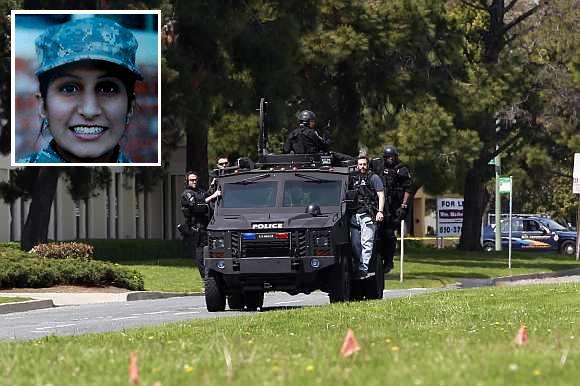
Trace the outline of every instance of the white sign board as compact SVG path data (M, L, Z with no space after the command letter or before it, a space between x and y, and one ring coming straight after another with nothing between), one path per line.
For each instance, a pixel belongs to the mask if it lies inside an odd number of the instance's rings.
M512 184L511 177L500 177L499 180L499 193L510 193L512 188Z
M580 194L580 153L575 153L574 158L573 182L573 193L578 194Z
M437 237L460 236L462 227L463 217L463 198L437 198Z

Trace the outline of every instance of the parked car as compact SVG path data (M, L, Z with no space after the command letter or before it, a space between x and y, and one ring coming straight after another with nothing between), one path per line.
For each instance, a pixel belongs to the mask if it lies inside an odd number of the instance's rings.
M557 251L565 256L575 256L576 240L576 233L563 226L557 222L547 217L512 217L512 250L517 250L548 251L552 250ZM485 251L495 251L495 233L494 226L488 226L484 228L482 246ZM508 249L509 219L501 220L502 249Z

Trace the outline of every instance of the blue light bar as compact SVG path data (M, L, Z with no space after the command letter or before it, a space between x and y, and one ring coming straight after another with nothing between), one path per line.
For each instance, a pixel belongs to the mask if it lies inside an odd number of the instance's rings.
M256 237L256 233L242 233L242 235L241 235L243 240L256 240L257 236Z

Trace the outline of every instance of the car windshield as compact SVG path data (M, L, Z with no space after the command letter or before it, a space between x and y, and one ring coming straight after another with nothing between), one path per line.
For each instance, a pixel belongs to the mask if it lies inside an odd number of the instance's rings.
M540 219L539 221L544 225L548 227L551 230L553 230L564 231L568 229L555 221L551 219Z
M277 181L268 181L266 182L256 182L240 184L232 183L228 183L224 185L221 206L224 208L257 208L274 207L276 202L277 186Z
M340 205L341 195L341 182L328 180L323 183L314 179L306 179L302 180L289 180L284 183L284 190L283 207L305 207L312 203L316 203L320 206L335 206Z

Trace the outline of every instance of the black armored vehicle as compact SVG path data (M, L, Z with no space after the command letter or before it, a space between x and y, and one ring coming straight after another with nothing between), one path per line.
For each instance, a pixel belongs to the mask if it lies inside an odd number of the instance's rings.
M356 197L349 188L354 166L333 166L329 155L312 154L262 155L256 164L249 168L233 167L220 171L217 181L223 195L216 203L213 215L208 226L208 245L204 251L206 304L209 311L224 311L227 300L230 309L243 309L254 310L262 307L265 291L283 291L290 294L307 293L318 290L327 291L331 302L383 298L384 276L381 259L373 256L369 266L370 277L363 280L352 280L352 273L358 262L353 262L349 223Z

